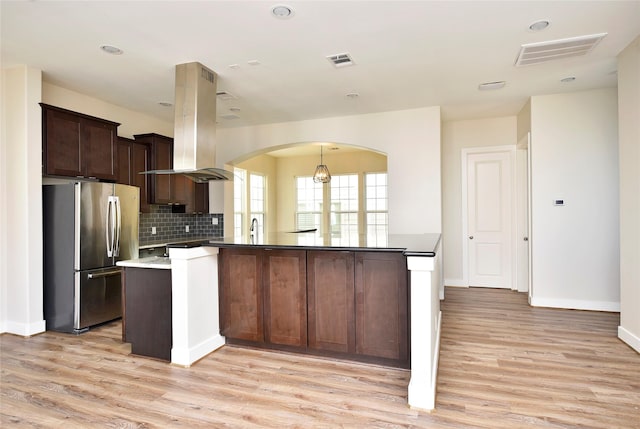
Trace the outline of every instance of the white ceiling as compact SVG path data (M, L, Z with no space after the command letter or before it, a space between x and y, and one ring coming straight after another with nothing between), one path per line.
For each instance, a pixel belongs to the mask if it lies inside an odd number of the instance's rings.
M195 60L219 73L218 89L233 93L238 99L218 103L218 123L221 128L441 105L444 119L474 118L517 114L529 96L616 86L616 55L640 33L640 1L285 1L294 11L294 17L282 20L270 15L276 1L4 1L0 2L2 68L22 63L42 70L45 81L173 122L173 109L157 105L162 101L173 102L174 65ZM513 66L521 45L605 32L609 35L588 55L524 67ZM357 65L334 69L325 56L349 52ZM507 80L506 88L495 91L478 91L481 82ZM527 26L544 18L552 24L542 32L532 32ZM125 53L116 57L102 52L99 47L106 44L120 47ZM568 75L577 78L571 83L559 82ZM354 99L345 96L353 91L360 95ZM222 118L233 113L240 119Z

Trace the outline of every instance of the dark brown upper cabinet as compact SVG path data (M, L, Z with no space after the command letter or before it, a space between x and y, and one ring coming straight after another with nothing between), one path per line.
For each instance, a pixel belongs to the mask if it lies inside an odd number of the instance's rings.
M118 137L117 148L118 160L117 183L120 183L140 187L140 211L144 213L149 212L149 205L148 201L150 176L139 173L149 170L150 148L148 144L137 142L133 140L122 137Z
M118 172L117 141L117 127L121 124L41 103L42 108L43 140L43 176L64 176L100 179L110 181L116 181Z
M208 213L208 184L197 184L185 176L177 175L149 175L149 196L148 200L150 204L169 205L185 205L185 213ZM173 139L168 137L153 133L134 135L135 142L147 144L149 148L149 170L169 170L173 168Z

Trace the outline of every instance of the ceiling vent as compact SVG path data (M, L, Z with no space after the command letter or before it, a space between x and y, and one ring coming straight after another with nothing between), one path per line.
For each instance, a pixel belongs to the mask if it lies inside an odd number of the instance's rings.
M337 54L325 57L329 60L327 61L331 62L336 68L350 66L355 64L349 53L340 53L342 54Z
M592 51L595 47L608 33L597 34L556 40L522 45L514 66L524 66L562 59L570 57L584 55Z
M224 101L227 100L232 100L237 99L237 97L230 93L225 91L217 91L216 94L217 98Z

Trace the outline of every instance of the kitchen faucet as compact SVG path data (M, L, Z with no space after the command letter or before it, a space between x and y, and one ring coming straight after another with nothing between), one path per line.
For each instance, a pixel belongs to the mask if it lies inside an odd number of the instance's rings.
M254 236L255 236L257 239L258 230L258 226L259 226L257 218L253 218L251 222L251 226L250 229L252 238ZM255 231L255 235L254 235L254 231Z

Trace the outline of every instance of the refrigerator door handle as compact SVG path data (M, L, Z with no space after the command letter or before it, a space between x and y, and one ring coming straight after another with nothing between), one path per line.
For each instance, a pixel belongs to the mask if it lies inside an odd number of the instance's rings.
M113 271L108 271L97 273L90 273L87 275L88 279L93 279L111 276L119 275L123 274L121 270L111 270Z
M106 236L107 256L109 257L113 257L115 253L115 245L116 211L116 206L115 201L118 197L110 196L108 198L107 211L105 232Z
M113 256L118 257L120 249L121 225L121 211L120 200L118 196L114 196L115 215L114 232L114 237Z

